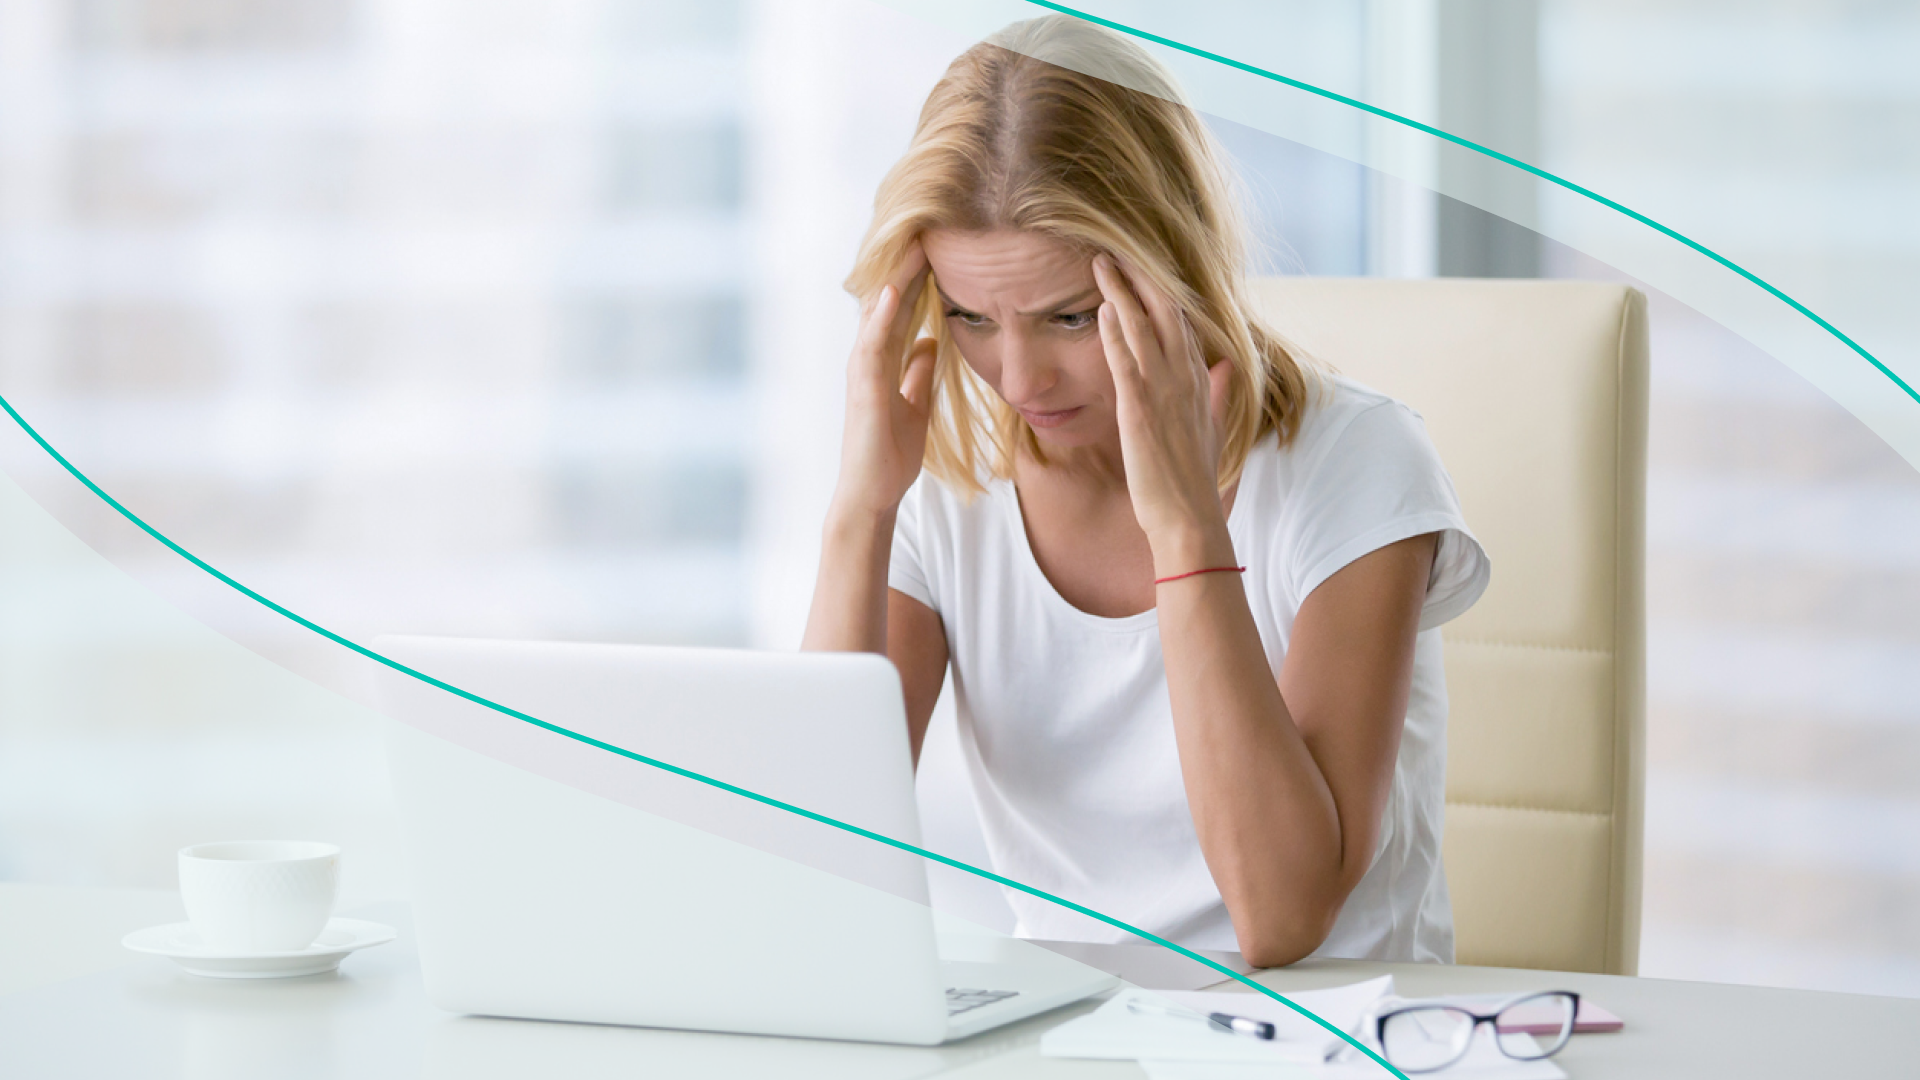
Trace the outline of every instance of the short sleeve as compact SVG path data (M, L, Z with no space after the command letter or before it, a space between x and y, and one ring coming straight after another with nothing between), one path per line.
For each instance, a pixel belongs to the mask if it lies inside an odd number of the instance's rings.
M1302 600L1340 569L1364 555L1414 535L1441 534L1419 625L1423 631L1443 624L1468 610L1484 591L1490 578L1490 561L1462 517L1456 493L1418 414L1399 402L1385 399L1358 412L1299 478L1285 508L1295 596Z
M936 482L924 472L910 488L902 500L897 513L888 570L888 586L920 602L937 613L940 609L930 585L930 575L926 560L928 549L922 530L927 513L925 504L928 486Z

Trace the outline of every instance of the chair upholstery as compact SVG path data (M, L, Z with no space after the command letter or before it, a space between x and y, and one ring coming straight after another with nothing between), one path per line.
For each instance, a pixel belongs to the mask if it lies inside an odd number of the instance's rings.
M1254 283L1255 300L1275 327L1319 361L1418 410L1455 483L1467 521L1492 558L1492 583L1475 607L1443 629L1449 698L1447 800L1443 854L1455 915L1458 963L1634 974L1638 958L1644 758L1644 496L1648 351L1644 296L1619 284L1536 281L1267 278Z

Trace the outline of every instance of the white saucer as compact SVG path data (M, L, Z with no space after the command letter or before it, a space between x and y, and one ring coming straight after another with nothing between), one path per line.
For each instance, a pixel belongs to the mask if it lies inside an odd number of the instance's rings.
M372 922L333 917L313 944L301 950L267 953L238 953L209 949L190 923L177 923L135 931L123 938L123 945L136 952L167 956L191 974L219 978L283 978L335 971L344 957L356 950L386 943L397 937L393 928Z

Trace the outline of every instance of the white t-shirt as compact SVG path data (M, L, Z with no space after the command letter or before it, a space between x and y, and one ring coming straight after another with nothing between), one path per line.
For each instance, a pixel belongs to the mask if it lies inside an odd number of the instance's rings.
M1236 949L1236 936L1197 839L1179 766L1156 611L1116 619L1091 615L1064 601L1040 570L1032 554L1013 484L998 479L970 503L925 474L904 498L897 520L888 584L939 613L948 639L960 740L996 872L1193 948ZM1227 521L1256 624L1273 671L1279 672L1300 601L1334 572L1366 553L1411 536L1441 532L1416 645L1408 711L1374 860L1315 955L1391 960L1452 962L1452 917L1440 858L1446 705L1439 627L1474 604L1489 580L1488 558L1463 521L1452 486L1416 412L1391 399L1338 376L1326 376L1286 449L1272 435L1253 448ZM1038 938L1113 942L1131 939L1119 929L1010 888L1018 934Z

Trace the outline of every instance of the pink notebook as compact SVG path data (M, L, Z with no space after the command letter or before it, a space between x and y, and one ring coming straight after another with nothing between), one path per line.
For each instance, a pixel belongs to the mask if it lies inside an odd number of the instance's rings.
M1542 1003L1516 1006L1504 1014L1499 1030L1504 1033L1524 1033L1534 1035L1556 1035L1559 1031L1559 1017L1555 1016L1553 1006ZM1620 1031L1624 1021L1605 1009L1582 998L1577 1011L1574 1026L1574 1033L1595 1033Z

